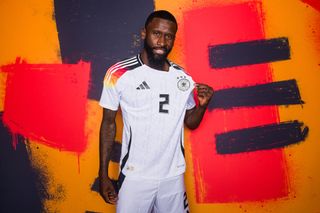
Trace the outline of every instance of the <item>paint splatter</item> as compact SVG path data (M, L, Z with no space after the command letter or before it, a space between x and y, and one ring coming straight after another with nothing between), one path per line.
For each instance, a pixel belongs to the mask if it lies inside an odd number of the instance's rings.
M4 122L13 134L20 134L27 138L31 139L60 150L81 153L86 149L87 141L85 133L86 106L89 82L90 68L90 64L82 61L76 64L29 64L23 61L18 58L14 64L5 65L1 67L1 70L8 73L3 118Z
M42 203L43 205L44 189L41 176L41 172L33 169L31 160L30 159L27 146L24 138L20 136L16 136L17 143L14 149L10 143L12 140L12 136L9 131L5 126L3 122L3 114L1 111L0 116L0 166L1 170L0 193L1 202L0 212L43 212Z
M303 2L311 6L315 9L320 12L320 4L319 0L300 0Z

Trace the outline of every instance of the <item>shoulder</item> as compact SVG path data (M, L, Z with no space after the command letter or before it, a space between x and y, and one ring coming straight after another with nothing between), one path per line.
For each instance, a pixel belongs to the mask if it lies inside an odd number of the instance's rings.
M113 84L127 72L135 69L141 66L142 66L142 64L138 56L134 56L120 61L111 66L107 71L105 77L104 81L113 81Z
M142 64L138 56L133 56L135 57L128 58L120 61L111 66L107 71L107 75L109 74L120 73L132 70L140 66L142 66Z
M181 72L182 72L187 75L191 77L191 75L181 66L169 60L169 62L172 67L173 68L178 71Z

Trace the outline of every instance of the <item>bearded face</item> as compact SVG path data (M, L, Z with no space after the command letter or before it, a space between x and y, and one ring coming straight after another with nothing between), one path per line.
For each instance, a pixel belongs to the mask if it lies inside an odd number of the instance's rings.
M148 61L148 65L154 68L161 70L167 61L167 57L171 50L172 50L175 38L175 34L177 29L177 27L175 23L165 19L159 18L154 18L148 25L144 30L142 34L144 41L144 49L147 55Z
M169 54L172 48L168 49L165 47L153 47L148 44L147 40L144 40L144 47L147 53L148 59L148 60L150 64L159 67L157 66L162 66L166 61Z

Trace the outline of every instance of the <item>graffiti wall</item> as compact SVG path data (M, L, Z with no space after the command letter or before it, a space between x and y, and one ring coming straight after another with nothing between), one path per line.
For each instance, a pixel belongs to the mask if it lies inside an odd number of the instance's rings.
M175 15L179 24L175 46L169 58L186 69L196 81L211 85L215 90L215 95L199 128L193 131L185 130L185 149L187 165L186 182L189 203L191 212L320 212L320 174L319 170L320 154L320 109L320 98L318 94L320 88L320 3L315 0L264 0L192 0L84 1L41 0L15 1L4 0L0 4L1 49L0 64L0 212L115 212L115 207L105 203L98 193L98 137L102 111L98 104L105 70L115 62L138 53L141 47L140 31L148 14L153 10L166 9ZM109 170L113 180L117 179L119 155L114 155L110 164ZM121 148L121 113L117 119L116 149Z

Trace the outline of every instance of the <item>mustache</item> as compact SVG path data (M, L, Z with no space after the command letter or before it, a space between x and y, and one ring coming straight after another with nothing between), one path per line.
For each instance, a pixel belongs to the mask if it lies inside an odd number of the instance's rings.
M167 53L168 49L165 47L154 47L151 49L158 50L160 49L166 51Z

